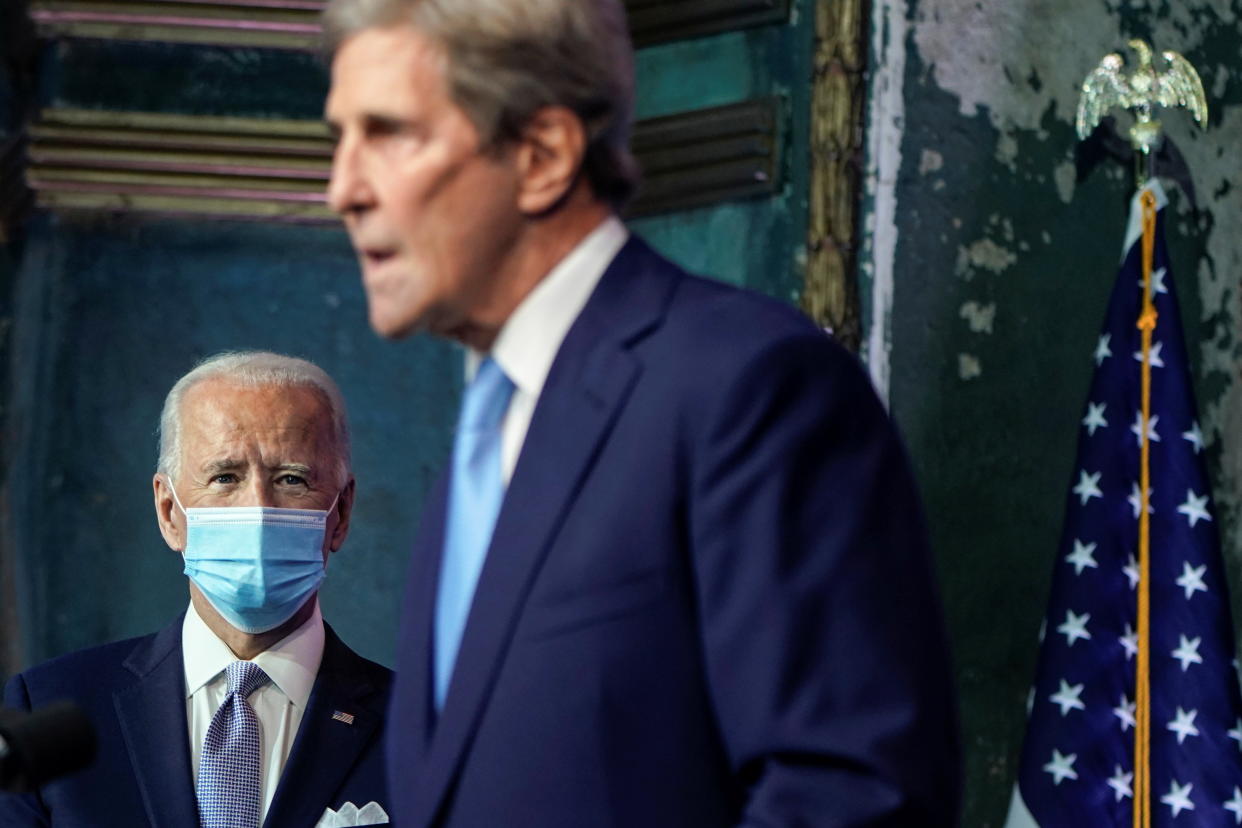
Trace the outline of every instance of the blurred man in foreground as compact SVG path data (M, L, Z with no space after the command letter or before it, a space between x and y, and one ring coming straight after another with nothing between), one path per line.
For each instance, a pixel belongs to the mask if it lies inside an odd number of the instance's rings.
M325 117L338 138L328 199L342 216L358 255L373 329L390 338L424 331L465 344L468 378L449 471L427 507L410 569L388 734L395 821L406 827L457 826L947 826L954 822L959 793L958 745L949 665L917 493L898 437L858 364L808 319L774 301L686 274L628 233L616 214L634 187L636 168L627 148L633 105L632 54L620 0L331 0L324 19L334 60Z

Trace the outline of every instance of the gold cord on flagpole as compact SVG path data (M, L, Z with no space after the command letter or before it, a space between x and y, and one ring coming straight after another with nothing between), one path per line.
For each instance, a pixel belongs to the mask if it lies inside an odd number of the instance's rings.
M1136 707L1133 828L1151 828L1150 733L1150 538L1149 503L1150 479L1150 453L1149 424L1151 417L1151 353L1153 333L1157 319L1152 293L1153 252L1156 223L1156 198L1149 188L1140 193L1142 213L1142 250L1143 302L1137 325L1141 332L1141 394L1139 510L1139 564L1140 576L1137 591L1137 631L1138 649L1135 687Z

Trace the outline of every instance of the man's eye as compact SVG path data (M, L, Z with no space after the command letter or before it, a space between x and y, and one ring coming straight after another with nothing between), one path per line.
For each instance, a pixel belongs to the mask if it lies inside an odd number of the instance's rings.
M211 478L211 482L214 483L225 485L236 483L238 479L236 475L232 473L223 473L215 475Z
M278 482L283 485L296 486L303 486L307 485L305 478L295 474L285 474L278 478Z

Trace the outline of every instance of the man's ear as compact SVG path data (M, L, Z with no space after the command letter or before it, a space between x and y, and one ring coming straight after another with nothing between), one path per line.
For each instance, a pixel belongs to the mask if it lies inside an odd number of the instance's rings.
M539 215L552 209L570 192L582 167L587 145L587 135L581 119L571 110L562 106L545 106L537 111L525 127L517 147L520 177L518 199L519 210L528 215Z
M184 516L175 504L170 481L165 475L158 473L153 476L154 502L158 526L167 545L175 551L181 552L185 549Z
M355 479L351 476L349 480L338 499L334 510L338 520L328 541L328 549L332 552L336 552L343 544L348 533L355 494Z

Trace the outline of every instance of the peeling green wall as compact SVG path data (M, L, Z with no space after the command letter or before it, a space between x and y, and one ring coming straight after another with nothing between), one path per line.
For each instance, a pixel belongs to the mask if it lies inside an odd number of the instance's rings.
M1209 131L1197 133L1184 112L1164 119L1186 157L1198 189L1199 215L1175 194L1170 241L1204 419L1234 596L1242 595L1239 514L1242 492L1242 406L1234 332L1242 322L1237 296L1242 240L1236 229L1242 198L1233 183L1241 170L1237 148L1242 109L1241 25L1239 0L1119 3L1108 0L1023 0L989 4L966 0L913 0L877 4L878 12L898 6L907 19L899 175L896 179L895 261L891 313L891 404L911 447L927 501L956 656L965 732L968 785L964 826L1000 826L1004 820L1023 732L1025 707L1092 362L1091 357L1119 259L1132 184L1129 170L1108 160L1082 182L1075 182L1073 123L1080 83L1102 56L1140 35L1186 55L1200 70L1213 109Z

